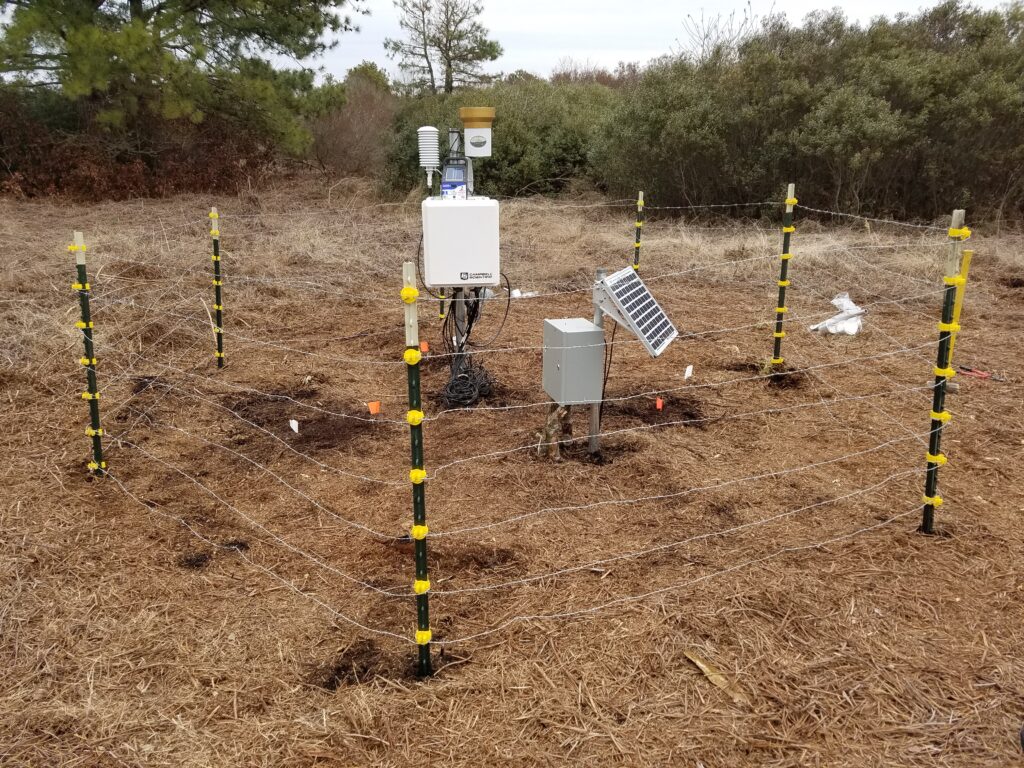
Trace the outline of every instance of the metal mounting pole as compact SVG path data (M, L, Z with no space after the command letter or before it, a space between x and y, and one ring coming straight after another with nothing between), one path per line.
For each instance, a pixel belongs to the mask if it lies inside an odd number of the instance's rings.
M592 456L600 453L600 440L601 402L590 405L590 418L588 451ZM593 299L594 313L594 324L602 329L602 338L604 338L604 313L601 308L595 292ZM607 273L606 269L597 269L595 282L599 282L606 277ZM604 397L604 392L602 386L602 400Z
M460 288L453 291L452 301L454 305L449 311L455 310L454 322L455 336L454 342L456 353L452 361L452 369L455 375L461 373L465 364L466 326L467 308L466 304L468 294L466 290Z

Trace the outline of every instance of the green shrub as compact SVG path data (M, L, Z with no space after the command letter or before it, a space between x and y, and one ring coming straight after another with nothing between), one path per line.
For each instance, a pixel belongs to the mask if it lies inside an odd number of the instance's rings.
M98 127L91 121L89 113L54 91L42 89L27 90L0 86L0 193L24 197L60 195L93 200L130 198L200 190L235 191L242 181L260 175L274 156L265 140L214 114L198 125L189 121L152 119L147 130L147 152L140 152L131 135Z
M418 166L417 128L426 125L437 126L441 132L442 155L447 147L447 129L459 127L458 108L464 106L492 106L496 108L494 156L475 162L474 169L477 190L482 193L505 196L562 191L574 178L586 176L589 170L588 153L596 138L596 132L617 99L617 91L595 84L571 84L554 85L545 81L517 78L487 88L468 90L449 95L423 97L407 101L398 114L385 177L385 185L391 192L404 193L422 181Z
M867 29L847 22L839 12L812 14L800 28L773 17L733 49L719 48L702 60L672 59L653 64L607 116L593 151L591 174L612 192L626 194L643 187L652 202L668 205L778 198L785 182L797 182L799 198L809 203L904 216L933 217L955 206L1019 211L1024 195L1024 12L1019 2L997 11L982 11L949 1L917 16L874 21Z

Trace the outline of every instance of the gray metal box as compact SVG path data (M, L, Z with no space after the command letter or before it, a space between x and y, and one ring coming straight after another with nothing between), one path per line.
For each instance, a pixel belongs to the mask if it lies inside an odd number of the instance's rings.
M604 330L585 318L565 318L544 320L543 389L559 405L597 403L602 397L604 352Z

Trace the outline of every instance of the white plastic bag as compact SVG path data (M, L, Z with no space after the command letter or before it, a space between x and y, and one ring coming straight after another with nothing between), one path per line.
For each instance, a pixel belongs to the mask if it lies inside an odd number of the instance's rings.
M809 326L809 331L825 331L834 334L856 335L862 327L862 316L867 312L855 304L850 298L848 292L836 295L831 302L840 312L826 321Z

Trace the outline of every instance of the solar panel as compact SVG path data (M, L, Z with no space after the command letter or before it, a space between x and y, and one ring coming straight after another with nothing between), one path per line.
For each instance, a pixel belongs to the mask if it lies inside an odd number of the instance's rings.
M598 281L595 287L595 299L602 310L626 327L640 339L652 357L658 357L678 335L677 330L632 267L627 267Z

